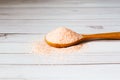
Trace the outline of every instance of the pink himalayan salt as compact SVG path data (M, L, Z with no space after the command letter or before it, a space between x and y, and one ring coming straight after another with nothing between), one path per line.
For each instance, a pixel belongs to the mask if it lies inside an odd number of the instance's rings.
M64 27L59 27L61 28L58 28L50 32L46 35L46 40L53 43L64 44L68 44L74 42L75 42L81 39L83 37L81 35L69 29Z
M75 52L79 50L80 50L80 49L82 46L82 44L75 45L70 47L64 48L58 48L52 47L49 45L43 40L42 41L36 42L33 44L33 53L43 54L56 53L70 53Z
M81 38L82 36L81 37L78 33L74 32L71 30L64 27L59 27L61 28L56 28L58 29L54 30L51 32L47 34L46 39L51 42L62 44L66 44L69 43L74 42ZM49 45L43 40L44 41L41 41L34 43L33 48L33 53L45 54L46 53L69 53L77 51L81 48L82 45L80 44L69 47L63 48L58 48L52 47Z

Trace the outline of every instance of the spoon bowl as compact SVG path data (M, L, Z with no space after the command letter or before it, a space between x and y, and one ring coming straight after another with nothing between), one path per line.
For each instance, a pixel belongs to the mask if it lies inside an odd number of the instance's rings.
M71 46L78 44L83 41L84 38L82 38L74 42L63 44L51 42L46 39L46 38L45 36L45 40L47 44L53 47L59 48L63 48Z

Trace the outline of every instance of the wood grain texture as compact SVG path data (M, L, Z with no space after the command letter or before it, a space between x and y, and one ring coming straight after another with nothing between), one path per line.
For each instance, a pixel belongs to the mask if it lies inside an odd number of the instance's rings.
M77 79L88 80L115 80L113 79L119 80L120 78L119 73L120 75L120 41L105 41L107 40L101 41L97 41L85 43L84 45L79 52L68 54L51 54L51 56L34 54L31 51L32 46L32 42L40 40L44 37L45 34L54 29L61 26L66 26L71 29L79 33L90 34L94 33L111 32L116 32L114 31L120 32L120 1L118 0L0 0L0 80L38 80L42 79L47 80L73 80Z
M9 54L11 55L5 54L0 54L1 58L0 59L0 64L3 65L88 65L97 64L95 65L100 64L120 64L120 55L99 55L100 53L97 55L98 54L94 55L82 55L79 53L67 55L65 54L59 55L56 53L57 54L53 54L49 56L43 56L28 54ZM118 54L120 53L115 53Z
M119 12L120 14L120 8L71 8L73 7L69 8L51 8L47 7L49 8L42 7L44 8L39 7L41 8L32 8L34 7L30 8L13 8L9 7L11 8L0 8L0 19L97 19L95 18L100 19L104 19L109 18L107 19L115 18L119 19L120 17Z
M37 65L37 66L32 65L34 66L22 66L24 65L18 66L19 65L12 66L8 65L10 66L1 65L3 66L0 66L0 79L3 80L38 80L42 79L47 80L56 80L58 77L58 80L62 80L66 79L68 80L81 79L88 80L90 79L99 80L103 79L114 80L114 79L119 80L120 76L119 78L120 69L120 65L84 65L78 66L74 65L68 66L44 66L46 65L41 66ZM66 74L68 75L65 75Z
M24 23L26 24L22 23L24 24L19 24L19 22L16 24L12 24L15 23L15 22L8 23L6 22L7 24L4 23L4 22L0 24L4 24L0 26L1 30L0 28L0 32L3 36L5 34L9 34L10 32L10 35L15 33L28 34L26 33L35 34L45 34L59 27L63 27L63 26L68 28L72 29L72 30L82 34L92 34L96 33L111 32L119 32L120 30L119 26L120 28L119 22L118 25L113 25L112 24L112 22L105 23L108 24L107 26L106 24L105 26L103 21L103 24L98 21L98 23L97 21L95 25L94 21L90 23L89 21L87 22L82 22L80 23L79 21L75 23L76 22L69 21L71 22L66 22L66 23L61 21L61 22L60 24L58 20L58 22L56 21L49 21L47 24L47 20L44 24L42 23L40 23L39 20L37 24L36 22L38 21L34 22L35 21L31 22L30 20L30 23ZM115 22L113 22L113 24L117 23ZM111 24L110 26L109 23L111 23ZM31 24L32 23L34 24Z
M55 0L3 0L5 1L1 0L0 1L0 7L120 7L119 2L120 4L120 1L118 0L59 0L61 1Z

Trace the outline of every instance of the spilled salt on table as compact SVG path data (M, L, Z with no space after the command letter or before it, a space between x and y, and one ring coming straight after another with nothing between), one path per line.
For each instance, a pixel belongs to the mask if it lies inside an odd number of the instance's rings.
M72 46L70 47L62 48L58 48L52 47L49 45L43 40L42 41L34 43L33 46L33 52L36 53L40 53L40 54L44 53L42 54L47 53L45 54L50 53L69 53L74 52L79 50L82 46L81 44Z
M47 34L46 39L55 43L65 44L68 43L74 42L81 38L79 34L71 30L64 27L59 27L61 28L56 28L58 29L54 30L51 32ZM40 41L36 42L33 44L33 53L45 54L54 53L69 53L74 52L80 50L80 49L82 46L82 44L80 44L64 48L56 48L51 46L47 44L45 40Z

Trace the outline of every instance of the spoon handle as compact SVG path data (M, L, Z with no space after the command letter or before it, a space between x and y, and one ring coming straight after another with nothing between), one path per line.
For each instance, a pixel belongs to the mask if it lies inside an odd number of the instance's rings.
M105 33L95 34L85 35L85 38L88 39L118 39L119 41L120 37L120 32L113 32L109 33Z

